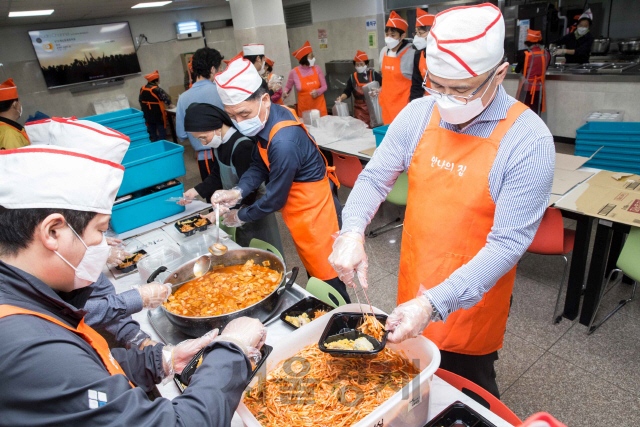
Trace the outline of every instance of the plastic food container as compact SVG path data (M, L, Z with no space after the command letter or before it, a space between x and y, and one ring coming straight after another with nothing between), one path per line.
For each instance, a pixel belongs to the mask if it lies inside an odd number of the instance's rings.
M180 184L160 191L152 192L144 191L138 196L126 201L113 206L111 220L111 226L116 233L122 233L141 226L185 211L185 207L174 203L167 203L164 200L170 197L181 197L184 191L184 184Z
M124 264L131 261L135 258L135 256L139 254L145 255L148 253L144 250L139 250L135 252L134 252L131 257L129 257L125 258L121 264L115 267L120 273L128 273L135 270L137 267L137 263L134 262L130 265L126 267L120 269L120 265ZM142 260L141 258L140 261Z
M169 246L165 246L155 251L138 262L138 271L142 281L146 282L150 275L161 266L167 266L170 272L174 266L178 266L183 259L180 252L175 248Z
M318 343L319 349L323 352L327 353L334 357L348 357L352 358L363 357L373 358L386 347L388 332L385 331L381 342L373 337L358 331L357 328L363 321L363 314L360 312L352 312L348 313L342 312L332 314ZM325 346L328 344L345 339L350 340L355 340L362 337L366 338L373 346L373 350L368 351L356 350L331 349ZM384 325L388 316L381 314L375 314L376 318Z
M388 129L389 125L385 125L383 126L377 127L373 129L373 131L376 141L376 147L377 147L381 144Z
M144 119L142 111L132 108L125 109L99 115L96 115L84 118L84 120L88 120L96 122L113 129L117 129L117 127L122 127L138 123L141 121L144 123Z
M177 230L186 237L191 236L199 232L206 231L208 227L211 223L208 219L199 217L201 215L196 215L186 219L178 221L174 224ZM186 225L190 225L203 218L206 223L202 226L198 227L194 227L194 228L188 231L182 231L182 227Z
M285 319L289 316L294 317L300 316L305 313L307 314L310 320L314 320L315 311L322 310L328 313L334 308L314 297L307 297L297 302L297 303L286 309L281 313L280 318L284 323L296 329L300 328Z
M187 257L189 259L199 256L209 254L209 247L216 243L216 227L211 227L206 231L188 238L181 242L180 246L180 250L183 256ZM220 233L220 239L223 244L227 244L228 234L221 230Z
M474 410L460 401L456 401L444 410L432 420L423 427L458 427L462 426L473 427L497 427L488 421Z
M404 341L399 344L388 344L388 348L404 354L420 370L420 374L409 384L375 409L372 413L353 425L355 427L388 426L422 426L428 418L431 383L434 375L440 364L440 352L435 344L422 336ZM317 343L332 314L345 311L356 312L360 307L356 304L348 304L337 309L302 328L297 329L278 342L278 346L273 350L266 364L266 370L267 374L276 368L278 364L292 357L306 346ZM237 411L246 427L263 427L260 423L241 401ZM374 308L374 312L382 314L380 310ZM253 384L258 380L254 379Z
M147 144L129 149L125 155L122 164L125 168L123 180L117 196L127 194L153 186L176 178L186 174L183 155L184 147L167 141L158 141L152 144Z
M179 376L174 377L174 380L181 392L184 392L189 383L192 376L196 371L200 357L203 355L207 347L205 347L199 351L189 363L185 367ZM250 375L248 381L251 382L254 377L267 360L273 348L271 346L264 344L260 351L262 357Z

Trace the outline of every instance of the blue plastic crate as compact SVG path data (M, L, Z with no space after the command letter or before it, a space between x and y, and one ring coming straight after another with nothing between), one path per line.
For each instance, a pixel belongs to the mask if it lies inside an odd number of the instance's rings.
M584 164L585 166L590 167L612 171L621 172L640 174L640 165L636 162L626 162L606 160L591 160Z
M385 136L388 129L389 125L385 125L383 126L377 127L373 129L373 131L376 141L376 147L378 147L381 143Z
M118 196L124 195L162 183L186 174L183 155L184 148L181 146L168 141L157 141L151 144L146 144L129 149L125 155L122 164L125 168L123 180L119 191Z
M133 108L129 108L108 113L86 117L83 119L99 123L107 127L114 128L113 126L127 126L129 122L132 124L139 123L140 119L144 122L143 114L142 111Z
M607 146L599 151L594 157L595 160L601 160L624 161L631 161L640 162L640 151L632 154L620 153L613 151L606 151ZM576 156L591 157L596 150L591 149L587 150L583 150L576 148L575 153Z
M147 144L151 143L149 136L148 135L141 136L134 139L132 137L130 140L130 144L129 149L135 148L145 144Z
M124 126L106 126L128 136L131 134L133 134L147 131L147 127L145 122L142 119L141 121Z
M592 141L597 141L640 142L640 122L589 122L576 130L576 144L579 140Z
M179 185L121 203L113 206L111 220L111 226L116 233L121 233L179 213L184 211L185 207L165 200L171 197L181 197L184 192L184 186L181 182Z

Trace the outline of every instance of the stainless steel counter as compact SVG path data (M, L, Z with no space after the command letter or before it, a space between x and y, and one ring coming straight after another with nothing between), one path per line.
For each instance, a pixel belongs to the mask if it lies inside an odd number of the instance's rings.
M546 80L565 81L599 82L605 83L608 82L633 83L640 82L640 65L629 70L616 74L609 74L589 73L575 74L569 71L560 71L551 69L546 72ZM509 72L506 77L506 79L519 79L520 74Z

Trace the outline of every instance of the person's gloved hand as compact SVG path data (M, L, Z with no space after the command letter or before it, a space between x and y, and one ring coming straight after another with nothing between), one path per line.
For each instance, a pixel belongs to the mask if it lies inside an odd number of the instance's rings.
M132 255L124 250L120 247L116 246L110 246L109 251L109 255L107 259L107 264L111 266L116 266L123 262L125 258L129 257Z
M239 227L245 224L245 222L241 221L238 216L239 209L235 209L227 212L224 216L223 225L227 226L228 227Z
M191 188L183 193L183 197L185 198L194 199L199 196L198 192L193 188ZM184 206L191 203L193 201L191 200L181 200L176 203L180 205Z
M242 193L241 188L235 187L230 190L219 190L215 192L211 198L212 205L215 207L216 203L220 204L221 212L222 215L222 207L231 208L233 207L242 200Z
M368 264L367 256L364 249L364 236L355 232L347 232L337 237L333 245L333 250L328 260L330 264L338 274L340 280L350 287L355 288L354 276L357 272L358 280L363 288L368 288L367 276Z
M120 239L119 239L112 237L106 237L107 244L110 246L118 246L122 244L124 242Z
M427 297L423 295L406 302L400 305L394 309L387 319L385 329L389 332L388 341L392 343L399 343L407 339L415 337L421 334L431 321L432 308L431 303Z
M317 90L315 89L313 89L310 94L311 94L312 98L317 98L319 95Z
M153 283L145 284L138 287L137 288L143 300L143 308L148 309L154 309L160 306L164 302L166 301L171 294L172 290L171 285L154 282Z
M566 53L567 49L558 48L553 52L554 54L554 56L562 56L566 55Z
M202 348L210 344L218 335L219 329L214 329L203 336L199 338L186 340L175 346L171 345L165 346L162 351L163 361L163 367L165 375L162 383L166 383L173 378L174 373L180 374L185 367Z
M267 329L259 320L247 317L240 317L229 322L216 341L226 341L238 345L247 356L257 364L261 357L260 350L266 340L267 334Z

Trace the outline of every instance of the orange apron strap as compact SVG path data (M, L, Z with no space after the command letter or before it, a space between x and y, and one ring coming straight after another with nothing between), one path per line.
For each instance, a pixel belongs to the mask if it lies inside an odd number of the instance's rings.
M438 128L441 120L441 116L437 107L437 104L434 103L434 105L429 123L427 127L434 128Z
M111 375L122 374L126 379L126 375L116 360L112 356L107 343L105 339L93 329L84 323L84 317L80 322L77 329L67 325L60 321L50 316L44 314L29 310L9 305L0 305L0 318L19 314L35 316L49 321L77 334L87 342L98 354L101 358L105 367ZM135 386L129 381L130 385L135 388Z
M144 101L141 102L145 103L150 108L151 105L158 105L161 111L163 118L163 124L166 129L167 122L166 124L166 120L167 120L165 108L164 104L152 90L151 88L146 88L148 87L144 86L141 91L148 91L157 101L158 102Z
M205 164L207 171L208 174L211 174L208 160L207 156L207 152L212 150L205 150ZM212 162L213 160L213 152L212 154Z
M501 141L513 124L523 112L530 108L521 102L517 101L509 109L507 113L507 117L499 122L491 134L490 138L497 141Z

